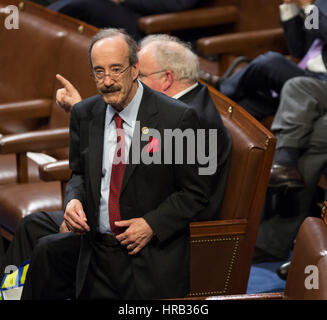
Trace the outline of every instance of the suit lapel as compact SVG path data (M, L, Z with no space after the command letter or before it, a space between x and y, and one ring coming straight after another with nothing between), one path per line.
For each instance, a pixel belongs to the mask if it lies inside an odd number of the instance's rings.
M134 132L131 145L129 151L129 161L127 165L126 165L123 182L121 192L122 193L126 187L130 178L132 175L138 164L133 163L132 154L133 146L140 146L139 150L140 154L143 149L148 142L149 141L140 141L142 134L142 128L146 127L149 128L156 128L158 123L158 110L156 101L155 96L149 88L143 84L144 90L137 117L137 123Z
M89 134L89 154L90 164L89 162L90 179L94 201L96 206L97 206L99 202L101 183L102 169L103 151L104 129L106 110L106 103L101 99L95 105L92 111L93 117L90 123Z

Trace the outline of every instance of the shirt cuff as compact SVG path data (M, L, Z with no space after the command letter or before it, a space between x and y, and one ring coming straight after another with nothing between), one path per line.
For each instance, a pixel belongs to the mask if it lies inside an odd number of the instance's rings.
M321 72L325 73L327 70L325 64L323 60L322 55L320 55L314 58L309 60L307 64L307 68L309 71L316 72Z
M284 3L279 6L280 12L280 17L282 21L286 21L291 19L298 15L300 13L300 9L296 4L292 3L293 4L288 4Z

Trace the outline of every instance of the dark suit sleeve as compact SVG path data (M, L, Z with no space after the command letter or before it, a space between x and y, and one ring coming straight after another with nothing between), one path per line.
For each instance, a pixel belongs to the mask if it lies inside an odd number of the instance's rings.
M163 13L176 12L184 10L193 9L199 2L199 0L125 0L124 5L135 11L140 13L144 15L158 14Z
M197 163L193 164L186 164L186 142L184 141L183 151L184 157L183 164L174 164L174 171L177 191L172 194L155 209L145 214L143 217L152 228L157 238L162 242L173 236L179 231L185 231L189 223L199 212L205 208L208 203L209 194L207 177L198 174L199 167ZM182 130L189 128L199 129L199 121L193 110L187 109L184 113L181 119L178 127Z
M304 23L304 19L299 15L289 20L282 22L282 25L285 35L289 51L291 55L297 58L301 58L305 55L313 41L318 38L322 39L323 41L327 43L327 15L325 11L321 6L320 2L315 3L319 11L319 29L306 29Z
M64 207L65 208L68 202L73 199L79 199L85 209L85 191L83 169L82 160L80 152L80 131L79 124L80 124L77 113L77 104L71 109L70 128L70 142L69 161L69 165L72 171L72 175L66 186L66 191Z
M298 58L302 58L305 54L308 49L310 40L308 39L308 35L304 29L304 20L299 15L295 17L282 23L282 25L284 32L289 52L292 56Z

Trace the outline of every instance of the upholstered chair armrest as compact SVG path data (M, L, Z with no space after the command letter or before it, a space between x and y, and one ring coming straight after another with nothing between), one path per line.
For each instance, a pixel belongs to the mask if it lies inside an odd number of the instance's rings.
M60 181L61 185L62 204L64 207L64 201L65 195L66 185L71 176L71 170L69 167L69 161L67 160L60 160L62 161L57 161L45 164L39 166L39 174L41 179L48 182L55 181Z
M21 120L33 118L49 117L51 110L52 100L48 99L37 99L35 100L30 100L0 104L0 122L15 120Z
M39 166L39 170L40 178L45 181L58 181L67 182L70 178L71 174L71 170L69 167L69 160L60 160L62 161L57 161L49 163L44 164Z
M226 235L233 235L240 234L244 233L247 223L247 219L233 219L229 220L224 220L204 221L190 222L190 232L191 238L195 238L208 237Z
M258 31L252 31L235 33L202 38L197 41L197 48L199 53L205 56L224 53L243 54L247 51L248 48L259 47L267 48L267 50L278 50L274 48L284 47L286 44L284 34L282 28L276 28L274 29L269 29Z
M12 134L0 137L0 154L17 153L32 152L36 152L40 151L53 149L67 147L69 144L69 128L60 128L58 129L53 129L36 131L18 134Z
M138 24L139 28L146 34L174 31L175 30L181 30L185 29L219 25L237 22L239 10L236 6L216 6L218 7L202 8L175 13L161 14L143 17L139 19Z

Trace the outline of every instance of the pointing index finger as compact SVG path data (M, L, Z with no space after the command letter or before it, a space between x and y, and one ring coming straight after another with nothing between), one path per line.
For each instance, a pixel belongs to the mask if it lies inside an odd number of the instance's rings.
M59 74L56 74L56 77L59 82L68 90L72 88L74 88L74 87L69 81Z

